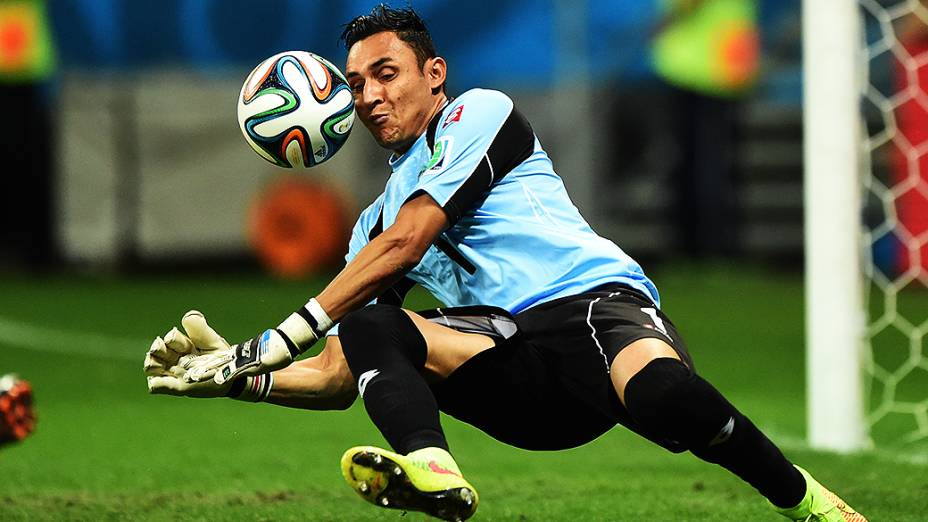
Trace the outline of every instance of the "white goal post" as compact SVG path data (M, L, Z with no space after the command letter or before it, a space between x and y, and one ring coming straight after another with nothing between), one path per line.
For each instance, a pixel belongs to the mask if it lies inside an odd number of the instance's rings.
M855 451L866 447L869 439L864 411L863 349L865 325L862 283L861 125L860 106L860 16L857 0L802 0L803 65L804 173L807 401L808 438L811 447L843 452Z

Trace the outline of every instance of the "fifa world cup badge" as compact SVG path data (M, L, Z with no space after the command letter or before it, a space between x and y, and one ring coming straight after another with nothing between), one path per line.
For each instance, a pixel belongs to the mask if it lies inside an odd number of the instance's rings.
M440 171L444 167L446 158L450 156L453 143L453 136L441 136L435 143L433 153L429 161L422 170L420 174Z

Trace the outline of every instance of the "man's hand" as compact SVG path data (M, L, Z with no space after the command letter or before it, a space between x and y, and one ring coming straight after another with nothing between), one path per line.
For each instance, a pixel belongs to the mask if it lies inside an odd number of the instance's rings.
M190 384L211 380L218 386L223 386L239 377L263 374L288 366L293 360L295 350L291 349L278 330L269 329L259 336L238 344L208 357L200 357L187 361L187 369L183 379Z
M207 325L201 313L194 311L188 312L182 322L188 335L181 334L176 329L172 330L160 345L157 338L146 360L145 370L152 377L181 378L187 384L200 383L212 379L217 386L224 386L240 377L247 377L249 382L254 382L256 392L260 396L260 389L270 390L269 386L261 386L259 377L289 365L295 357L317 341L333 326L333 322L315 299L310 299L305 305L289 316L276 328L267 330L259 336L232 346ZM175 380L155 381L166 389L185 394L191 389L179 385ZM240 391L241 381L230 387L233 392Z
M153 342L144 363L150 393L187 396L192 397L219 397L227 395L232 382L220 385L211 380L202 382L189 382L184 380L184 376L192 365L221 365L229 361L230 345L208 325L204 317L200 312L194 310L186 313L181 321L186 334L174 328L163 337L157 337Z

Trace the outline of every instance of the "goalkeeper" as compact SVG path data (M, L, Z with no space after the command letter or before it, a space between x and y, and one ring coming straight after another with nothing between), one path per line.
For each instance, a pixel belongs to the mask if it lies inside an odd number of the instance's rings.
M358 115L378 144L392 151L386 189L360 216L351 236L346 266L324 290L275 327L233 347L211 329L198 311L183 317L184 334L176 328L154 342L145 363L151 392L200 397L222 396L309 409L346 409L360 394L370 417L393 449L350 448L341 459L345 479L363 498L379 506L425 512L446 520L464 520L475 512L479 497L452 457L439 420L439 410L471 424L504 443L531 450L558 450L586 444L619 423L673 452L689 451L705 461L723 466L758 490L777 510L793 520L865 521L803 470L793 466L764 434L696 372L682 337L660 307L659 293L637 263L610 241L594 233L574 206L528 122L505 94L475 88L453 99L444 91L448 64L437 55L424 23L413 10L381 6L347 24L342 36L348 50L346 77L352 89ZM417 282L449 307L415 313L400 307L406 291ZM329 336L320 355L293 363L294 358L324 336Z

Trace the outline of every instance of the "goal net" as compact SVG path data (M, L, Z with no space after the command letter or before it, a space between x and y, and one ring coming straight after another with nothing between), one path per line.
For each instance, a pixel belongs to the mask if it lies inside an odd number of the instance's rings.
M861 104L864 123L862 177L864 192L864 306L868 316L864 339L864 354L866 417L871 442L878 445L915 443L924 448L928 439L928 358L925 351L925 338L928 331L928 166L928 9L919 1L858 0L861 23Z
M807 338L807 365L809 440L813 447L850 451L875 446L900 446L920 452L928 450L928 359L924 343L928 329L928 8L919 0L858 0L854 3L807 0L803 3Z

